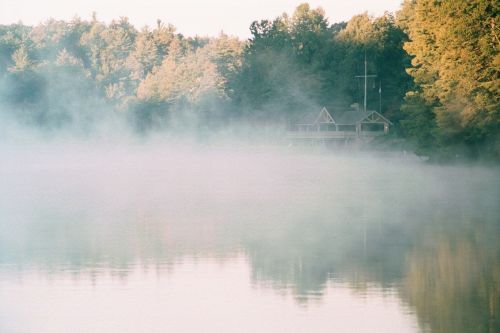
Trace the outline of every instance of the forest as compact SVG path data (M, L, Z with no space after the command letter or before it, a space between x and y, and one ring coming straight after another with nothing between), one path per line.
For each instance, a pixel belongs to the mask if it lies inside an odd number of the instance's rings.
M321 107L346 108L363 100L363 82L355 76L363 75L366 56L369 74L377 76L368 80L367 108L379 111L395 124L387 141L436 160L466 159L500 161L500 67L498 14L500 3L494 0L404 0L399 11L375 17L362 13L345 22L330 22L323 9L301 3L291 15L285 13L273 19L256 20L250 26L251 38L244 40L222 33L218 37L184 36L172 25L158 20L153 27L135 28L125 16L106 24L94 13L89 20L76 17L67 22L51 19L32 27L22 24L0 25L0 118L53 133L71 131L88 135L99 124L118 119L142 136L152 132L208 132L223 129L236 123L245 123L255 127L272 125L285 126L306 110L315 110Z

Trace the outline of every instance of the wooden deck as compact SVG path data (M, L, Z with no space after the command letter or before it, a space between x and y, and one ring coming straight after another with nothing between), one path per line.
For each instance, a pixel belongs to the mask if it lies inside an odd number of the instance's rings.
M354 131L287 131L287 139L301 139L324 140L342 140L360 138L370 138L380 136L386 134L382 131L365 131L358 133Z

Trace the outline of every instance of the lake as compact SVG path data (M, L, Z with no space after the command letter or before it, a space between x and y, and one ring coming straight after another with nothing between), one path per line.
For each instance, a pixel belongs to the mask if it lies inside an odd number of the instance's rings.
M139 144L127 145L69 143L65 144L2 145L0 171L0 332L417 332L500 332L500 170L496 167L431 165L407 155L303 150L267 147L210 147L167 144Z

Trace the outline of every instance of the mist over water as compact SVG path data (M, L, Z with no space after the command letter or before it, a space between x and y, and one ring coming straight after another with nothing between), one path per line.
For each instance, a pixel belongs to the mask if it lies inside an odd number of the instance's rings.
M495 331L498 327L500 179L498 167L429 165L408 155L324 150L308 147L232 143L202 144L150 139L121 142L117 140L58 140L47 143L1 143L2 162L0 166L0 332L158 331L173 330L180 332L211 331L332 331L372 332L374 326L383 331L413 332L420 331L446 332Z
M493 1L404 1L399 11L374 17L365 12L344 22L331 22L324 10L305 3L275 18L257 18L248 26L252 37L244 41L221 32L217 37L184 36L170 23L158 19L153 27L134 27L124 15L106 24L97 15L65 21L51 18L33 26L20 23L0 26L0 333L67 332L500 332L500 167L500 128L498 100L498 27Z

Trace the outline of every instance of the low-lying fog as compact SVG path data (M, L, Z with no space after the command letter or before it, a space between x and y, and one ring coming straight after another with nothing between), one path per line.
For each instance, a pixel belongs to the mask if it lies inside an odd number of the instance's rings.
M119 275L121 283L164 284L191 276L190 284L213 288L212 282L222 278L229 286L244 285L247 278L256 307L262 307L258 294L267 290L292 299L289 304L307 304L315 300L323 302L309 314L326 315L318 310L334 304L329 296L352 290L357 296L344 296L350 299L361 297L374 301L382 297L388 302L396 295L394 306L399 331L414 331L426 328L465 332L472 327L491 328L490 315L498 312L499 257L500 173L497 167L430 165L408 154L354 153L309 147L272 146L240 144L208 145L156 142L131 142L127 144L73 141L64 143L5 143L0 146L0 279L0 320L15 315L27 320L47 315L39 312L27 313L19 310L37 300L15 296L35 285L45 285L44 276L63 285L67 274L77 281L91 281L113 285L113 276ZM205 295L177 295L175 313L189 317L189 305ZM282 304L274 309L275 328L284 328L296 318ZM136 277L140 271L170 276L172 280L156 282ZM58 295L54 300L54 308L69 301L55 283L50 290ZM207 302L209 308L231 313L231 307L238 307L237 299L233 305ZM371 326L355 326L355 320L343 317L347 322L337 328L357 327L358 331L369 331ZM4 328L28 329L12 319L4 322ZM330 324L327 316L317 323L318 331L326 330ZM361 309L352 303L342 305L345 311L353 313ZM182 267L194 261L201 264L187 274ZM247 330L267 330L253 321ZM160 309L144 303L145 311L154 313ZM218 264L205 269L201 262ZM126 316L119 322L129 329ZM96 332L106 326L91 326ZM155 316L159 327L167 327ZM215 318L205 318L207 326ZM70 316L76 323L83 318ZM47 331L58 328L47 324ZM211 280L209 272L219 274ZM256 319L247 313L248 321Z

